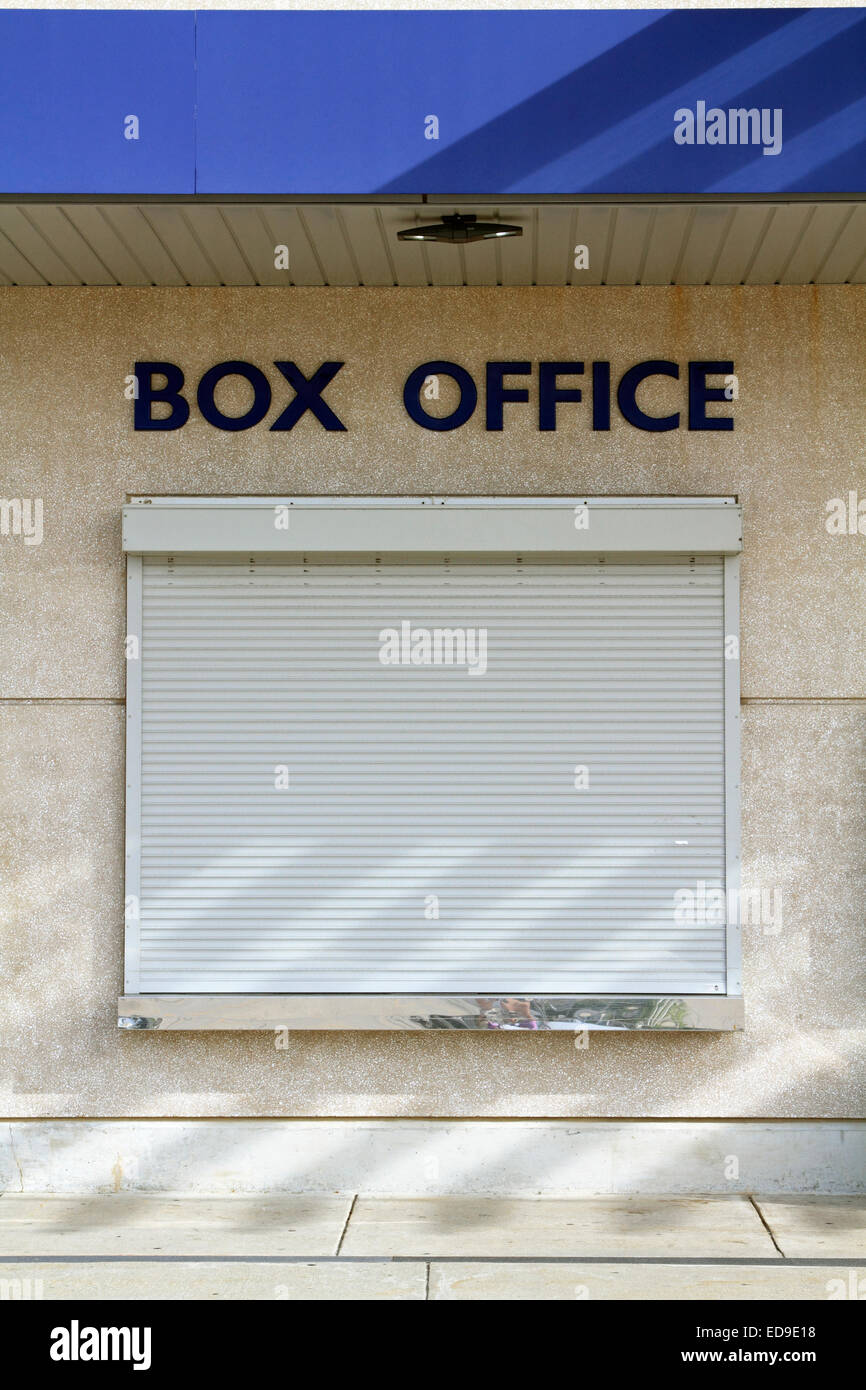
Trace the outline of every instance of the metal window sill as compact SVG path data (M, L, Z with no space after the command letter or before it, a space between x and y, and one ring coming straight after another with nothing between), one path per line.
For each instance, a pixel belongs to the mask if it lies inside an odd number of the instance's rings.
M133 1030L419 1030L442 1029L527 1031L643 1030L662 1031L741 1031L744 1026L744 1007L741 995L610 995L490 997L411 995L188 994L145 995L129 994L118 999L118 1027Z

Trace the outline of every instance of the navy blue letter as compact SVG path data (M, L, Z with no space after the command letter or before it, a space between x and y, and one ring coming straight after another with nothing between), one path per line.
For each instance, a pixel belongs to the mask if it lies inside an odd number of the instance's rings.
M134 402L134 429L138 431L173 430L182 427L189 417L189 404L180 392L184 384L184 375L180 368L170 362L141 361L134 363L138 390L138 395ZM172 407L170 415L160 418L153 418L151 404L155 401L167 402ZM155 388L152 381L153 375L163 375L167 384L161 388Z
M679 379L679 368L677 364L666 360L648 360L633 367L624 374L619 384L617 398L620 411L626 420L632 425L645 431L662 432L679 428L679 412L665 417L652 417L645 414L636 404L636 391L641 382L648 377L656 374L669 376L675 379Z
M609 431L611 427L610 422L610 363L606 361L595 361L592 365L592 426L594 431Z
M307 410L312 412L327 431L347 431L346 427L321 397L321 393L345 363L337 361L326 361L317 370L309 381L292 361L275 361L275 365L298 394L270 428L273 431L290 431Z
M462 426L473 414L477 404L477 389L471 375L459 365L446 361L432 361L421 365L410 374L405 383L403 395L405 409L415 423L427 429L437 431L448 431ZM427 414L420 405L420 391L427 377L440 375L451 376L458 384L461 394L460 402L452 415L444 417L434 417Z
M211 425L226 431L241 431L258 424L266 415L271 403L271 390L267 379L260 369L244 361L232 360L218 364L205 372L199 383L197 394L198 405L202 415ZM247 414L237 417L226 416L215 406L214 395L216 387L221 380L230 375L238 375L248 380L253 388L255 398Z
M734 421L730 416L716 417L707 417L705 409L707 401L720 401L729 399L725 394L725 388L708 387L705 379L708 374L729 376L733 374L734 366L733 361L689 361L689 430L734 430Z
M507 374L529 375L532 369L530 362L488 362L486 368L486 431L503 431L503 402L526 403L530 397L526 388L504 388L503 377Z
M556 402L580 402L582 398L581 390L576 388L558 389L556 378L560 375L582 375L584 370L584 362L540 362L539 367L539 431L556 431Z

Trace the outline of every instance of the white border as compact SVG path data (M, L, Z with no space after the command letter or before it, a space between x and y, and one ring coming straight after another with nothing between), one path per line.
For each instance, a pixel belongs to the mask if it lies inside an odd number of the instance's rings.
M127 638L136 637L138 644L138 658L126 660L126 758L125 769L126 803L125 878L125 921L124 986L127 991L139 989L140 972L140 890L141 868L141 754L142 732L142 664L144 657L142 631L142 559L131 555L127 562ZM132 917L127 909L131 899L136 907Z
M731 554L742 547L741 511L734 498L603 498L580 496L569 498L502 497L324 498L249 498L141 497L123 508L123 549L136 554L354 555L368 553L493 555L655 553Z
M736 498L418 498L245 498L134 498L124 509L124 547L127 551L127 635L139 638L139 659L127 662L126 749L126 896L137 904L135 916L125 918L125 995L118 1001L121 1026L135 1028L273 1026L251 1021L258 1009L245 1010L246 1024L219 1019L218 998L188 995L189 1002L210 1000L198 1022L192 1022L180 996L170 996L175 1023L158 1016L165 1011L134 998L139 992L140 925L141 683L144 656L142 632L142 553L246 553L277 536L270 549L287 555L298 552L297 524L290 545L273 524L274 507L289 506L319 525L305 529L303 552L346 553L348 536L355 554L389 549L397 553L427 553L446 545L449 551L483 556L515 547L520 553L616 552L621 553L718 553L724 557L723 640L737 638L737 659L724 659L725 815L726 893L741 901L740 759L739 552L742 546L742 514ZM697 1027L715 1028L715 1010L701 1010L700 1000L730 1000L737 1012L721 1027L742 1027L741 927L739 911L735 922L726 914L726 993L691 997ZM308 1027L416 1026L405 1018L384 1024L389 996L345 996L347 1022L321 1018L315 996L293 995L285 1000L314 1006ZM577 531L574 521L575 508L590 507L590 527ZM372 1023L353 1016L351 1004L368 1004ZM564 546L569 537L588 538L592 541ZM244 517L252 520L252 531L237 524ZM218 997L241 1004L238 994ZM695 546L695 525L703 545ZM486 533L479 545L479 522ZM413 511L415 526L406 525Z
M739 575L740 560L738 555L729 555L724 560L724 630L725 646L732 637L736 643L736 659L724 657L725 769L725 870L726 902L729 906L733 895L738 907L735 921L731 920L730 910L726 914L726 992L729 997L742 995L741 831L740 794L741 772L741 731Z

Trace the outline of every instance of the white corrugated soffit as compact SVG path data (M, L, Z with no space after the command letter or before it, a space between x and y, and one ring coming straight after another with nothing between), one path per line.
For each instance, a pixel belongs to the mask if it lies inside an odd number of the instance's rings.
M126 980L118 1018L126 1028L734 1029L743 1025L739 927L739 668L737 572L742 512L733 498L134 499L123 511L129 597Z

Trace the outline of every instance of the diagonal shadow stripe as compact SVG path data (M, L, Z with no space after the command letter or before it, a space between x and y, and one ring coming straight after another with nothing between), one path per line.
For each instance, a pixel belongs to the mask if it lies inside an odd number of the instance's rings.
M665 107L670 117L682 97L686 106L703 96L708 105L780 108L783 113L783 150L781 156L768 156L752 145L675 147L669 135L618 166L616 171L627 188L659 192L676 192L683 186L715 192L762 191L778 191L782 167L786 189L809 168L813 188L819 182L825 187L820 154L838 156L852 149L866 134L866 123L857 108L866 83L866 20L862 19L759 82L744 88L721 91L717 79L699 92L676 93ZM658 174L666 151L669 155L668 167L676 170L676 175L661 183ZM828 75L817 88L813 83L816 69ZM792 91L804 94L793 108L787 98ZM584 191L601 191L601 179Z
M820 176L822 191L854 194L861 198L866 197L866 134L862 140L840 152L834 150L834 157L828 159L821 166L818 175L813 169L793 179L787 191L794 193L811 193ZM862 171L858 186L852 186L852 168ZM866 242L861 249L866 258Z
M727 12L706 12L700 51L691 46L695 32L689 12L671 13L428 159L413 166L375 190L383 194L423 192L573 192L575 164L580 161L582 191L609 179L623 164L623 149L632 159L658 146L660 121L672 131L674 109L706 95L719 105L748 85L759 84L803 58L811 63L810 89L834 99L833 64L827 54L826 73L814 71L815 51L862 22L862 11L757 11L742 16L744 24L732 27ZM707 52L717 60L710 68L705 65ZM682 153L671 143L671 154ZM658 170L651 181L658 185Z
M849 161L852 151L862 150L866 136L866 96L836 111L786 142L786 186L790 187L795 181L806 188L819 182L826 189L830 164L838 167ZM751 189L773 188L772 171L766 167L771 162L757 151L758 156L710 186L712 192L733 192L746 178ZM743 147L743 154L753 153L748 147Z

